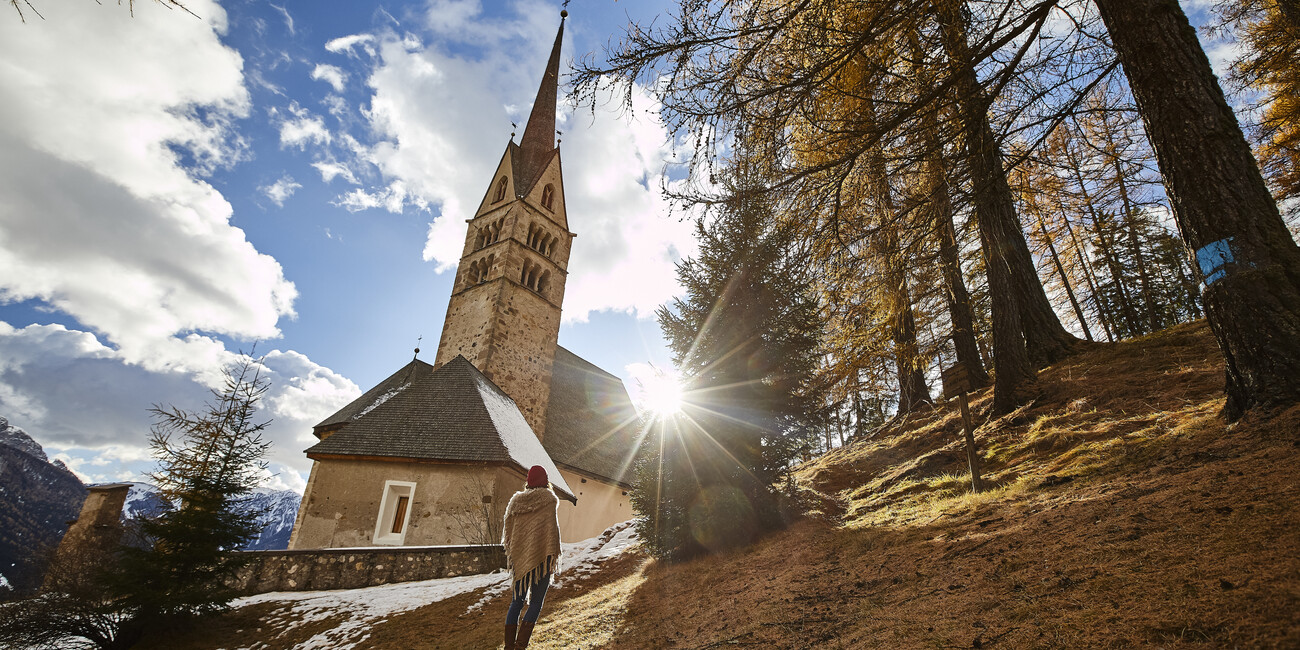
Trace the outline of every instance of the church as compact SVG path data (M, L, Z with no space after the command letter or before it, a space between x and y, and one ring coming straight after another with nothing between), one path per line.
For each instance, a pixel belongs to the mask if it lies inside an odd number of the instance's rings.
M511 139L468 228L434 364L415 359L313 428L319 442L305 451L313 465L288 548L293 549L498 543L506 502L521 487L532 464L544 467L560 500L560 526L564 542L583 540L633 516L628 496L631 456L636 444L637 414L620 379L557 345L568 262L575 233L569 231L560 156L555 127L560 52L566 12L562 12L560 27L520 143Z

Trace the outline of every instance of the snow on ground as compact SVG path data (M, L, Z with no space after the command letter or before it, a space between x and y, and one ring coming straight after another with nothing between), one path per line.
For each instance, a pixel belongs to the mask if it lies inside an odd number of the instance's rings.
M279 603L290 607L286 615L304 624L341 615L348 619L334 627L313 637L297 648L301 650L348 649L365 640L371 625L377 620L462 594L484 589L483 598L469 608L472 612L509 589L509 575L503 570L493 573L386 585L356 589L298 592L275 592L238 599L230 604L236 608L262 603ZM635 530L629 521L612 526L597 537L573 543L562 544L561 570L555 582L562 586L598 570L601 563L620 554L636 543Z

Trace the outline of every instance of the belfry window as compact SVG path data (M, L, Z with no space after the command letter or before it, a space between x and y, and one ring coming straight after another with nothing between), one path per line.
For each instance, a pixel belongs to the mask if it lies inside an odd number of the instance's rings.
M504 226L505 217L486 224L477 229L473 250L477 251L488 245L498 242L500 240Z
M495 203L504 199L505 197L508 182L506 177L502 175L497 184L495 194L492 202Z
M557 238L549 234L541 227L535 224L530 224L528 235L526 242L527 246L549 257L550 257L554 248Z
M549 184L544 187L541 198L541 205L548 210L553 210L554 190L553 185Z

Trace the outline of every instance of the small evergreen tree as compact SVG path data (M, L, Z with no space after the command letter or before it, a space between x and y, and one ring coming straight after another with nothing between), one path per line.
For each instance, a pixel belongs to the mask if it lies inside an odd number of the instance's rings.
M262 459L269 445L259 434L268 423L254 421L257 405L269 387L258 362L246 356L226 370L225 383L204 410L192 413L176 408L154 407L151 446L160 468L151 476L173 506L157 517L136 522L131 537L119 548L80 548L62 552L53 559L43 592L36 597L0 606L0 646L20 648L96 648L110 650L133 647L145 630L173 625L197 615L222 610L234 594L224 583L240 565L231 552L243 546L254 536L258 513L238 504L255 487L265 464Z
M820 432L826 401L813 385L820 359L821 316L798 240L762 204L746 198L742 187L714 219L698 221L699 257L678 264L678 276L687 294L660 309L657 315L681 375L687 379L685 406L678 417L653 423L644 443L632 491L633 506L643 515L638 530L649 551L659 557L677 558L746 544L756 536L783 524L778 487L783 484L792 461Z
M266 465L263 458L270 444L260 436L269 422L254 421L259 402L269 388L269 381L260 374L261 364L246 356L227 370L223 389L213 391L213 399L202 411L190 412L174 407L154 406L151 446L160 468L150 476L172 507L156 517L142 521L138 533L144 543L123 548L120 589L125 604L149 618L173 619L219 611L236 595L225 583L239 567L239 560L230 553L242 547L255 536L258 512L238 506L256 486Z

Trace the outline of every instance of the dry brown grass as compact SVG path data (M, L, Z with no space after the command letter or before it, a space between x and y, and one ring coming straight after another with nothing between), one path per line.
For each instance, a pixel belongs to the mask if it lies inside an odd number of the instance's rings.
M1256 415L1228 429L1219 417L1222 365L1205 325L1193 323L1137 341L1094 347L1040 374L1035 402L1010 416L989 420L989 394L975 395L978 436L993 490L969 495L955 407L949 404L808 463L797 472L802 485L819 493L829 517L806 519L742 551L669 566L629 553L584 581L551 594L533 648L927 648L1300 647L1300 432L1300 407L1268 418ZM504 598L473 614L464 613L478 595L468 595L391 618L374 627L363 648L498 648ZM237 611L208 632L222 642L206 645L173 639L170 647L292 647L291 629L269 630L270 611Z

